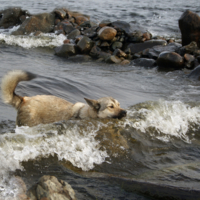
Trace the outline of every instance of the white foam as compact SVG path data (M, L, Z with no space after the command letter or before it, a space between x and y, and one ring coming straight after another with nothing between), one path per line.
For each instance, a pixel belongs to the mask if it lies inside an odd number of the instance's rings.
M4 33L0 33L0 42L4 42L9 45L16 45L27 49L31 48L42 47L49 47L51 48L59 46L63 44L63 42L66 38L67 37L62 34L58 35L56 35L53 33L45 34L41 34L38 36L29 35L27 36L16 36Z
M13 190L13 185L9 176L9 172L19 169L23 170L21 163L23 161L34 160L40 158L48 157L51 155L56 155L60 161L61 160L70 161L73 165L82 169L86 171L92 169L96 164L100 164L104 162L106 157L108 157L106 150L100 150L99 142L95 140L95 136L100 127L100 125L97 127L91 124L84 128L75 124L71 124L70 127L66 127L61 133L52 125L47 125L39 126L31 128L27 127L18 127L15 129L15 133L7 133L0 136L0 161L0 199L3 198L8 199L16 195L18 190L17 185Z
M132 121L129 119L127 119L123 126L128 125L142 132L150 134L158 139L163 141L168 142L174 137L178 138L188 143L192 142L191 141L188 136L188 131L191 130L195 131L199 127L200 119L200 107L196 106L192 107L188 104L184 103L180 101L167 101L161 100L157 102L153 102L148 108L141 108L138 110L134 110L129 111L129 116L132 117L137 116L141 116L136 121Z

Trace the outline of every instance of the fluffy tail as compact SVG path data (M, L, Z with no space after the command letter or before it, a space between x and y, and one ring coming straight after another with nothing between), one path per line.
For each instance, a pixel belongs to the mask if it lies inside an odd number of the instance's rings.
M17 85L20 81L28 81L36 77L37 76L29 72L27 72L20 70L15 70L9 72L3 77L1 85L2 94L2 98L4 102L11 105L17 109L21 103L23 99L22 97L18 95L14 92Z

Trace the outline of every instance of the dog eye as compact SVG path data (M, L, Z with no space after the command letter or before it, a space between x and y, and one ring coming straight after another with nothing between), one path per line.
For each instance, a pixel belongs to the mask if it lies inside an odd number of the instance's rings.
M115 107L112 105L108 107L113 108Z

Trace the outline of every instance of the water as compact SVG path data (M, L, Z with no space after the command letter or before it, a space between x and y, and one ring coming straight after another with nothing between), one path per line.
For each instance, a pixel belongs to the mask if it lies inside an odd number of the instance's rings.
M53 175L69 182L75 190L78 199L151 199L151 196L161 198L166 194L170 197L182 199L198 199L200 193L199 189L200 183L200 126L200 106L199 97L200 83L187 78L188 71L159 72L156 68L148 69L132 65L128 66L121 66L90 62L71 62L54 55L54 47L61 45L65 37L52 34L46 34L36 37L31 35L26 37L9 35L16 27L9 30L0 29L0 80L8 70L19 69L26 70L38 74L37 78L29 82L21 82L17 88L17 94L32 96L38 94L47 94L59 96L71 102L84 101L84 97L96 99L105 96L112 96L118 100L123 108L127 109L129 115L123 120L74 120L47 125L41 125L32 128L15 126L16 110L0 101L0 161L0 199L14 199L18 192L19 188L15 183L14 175L20 175L29 187L34 183L44 174ZM197 0L176 2L170 1L118 1L70 1L66 2L60 1L28 1L24 2L11 0L11 1L1 1L2 8L9 6L19 6L33 13L50 12L56 7L65 6L72 10L89 14L93 20L98 22L104 19L129 21L137 27L141 26L156 35L164 35L168 37L180 38L180 33L178 27L178 19L186 8L200 14L200 4Z

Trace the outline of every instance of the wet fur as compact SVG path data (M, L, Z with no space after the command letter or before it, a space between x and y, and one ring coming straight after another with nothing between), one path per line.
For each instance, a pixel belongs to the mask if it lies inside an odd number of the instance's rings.
M80 102L73 104L61 98L55 96L47 95L39 95L31 97L22 97L14 93L17 85L20 81L28 81L36 77L34 74L20 70L15 70L7 73L2 80L1 88L2 90L2 98L4 102L11 105L17 109L17 115L16 124L19 126L34 126L40 124L45 124L59 121L64 120L68 120L74 118L84 119L87 118L121 118L126 116L126 111L120 107L119 102L111 97L105 97L95 100L85 98L87 104Z

